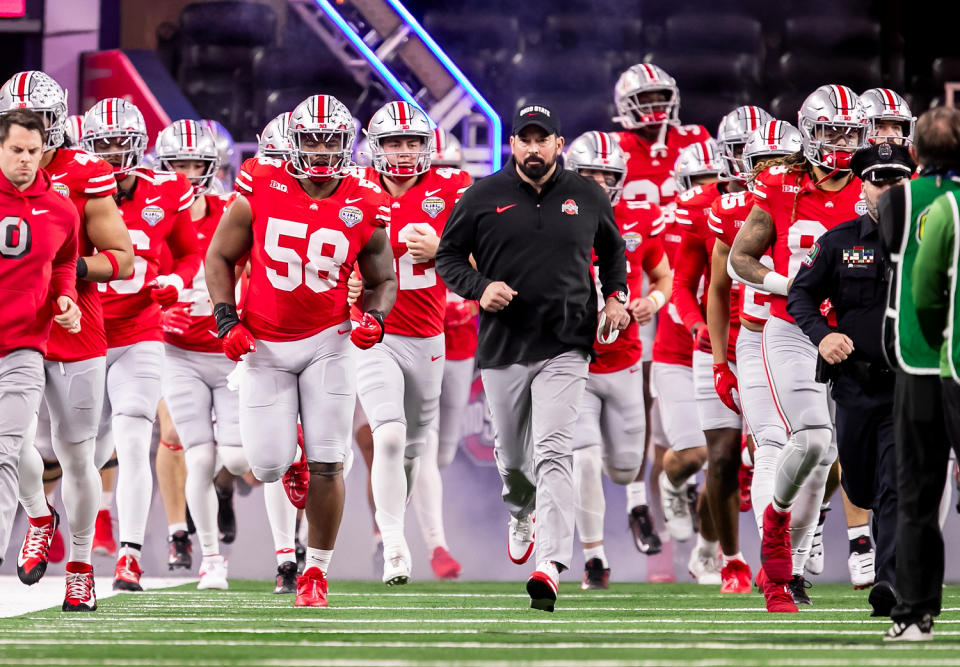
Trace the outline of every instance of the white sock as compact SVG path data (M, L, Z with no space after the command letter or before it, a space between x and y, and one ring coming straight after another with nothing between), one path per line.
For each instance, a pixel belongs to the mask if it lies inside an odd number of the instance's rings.
M18 498L28 517L33 518L39 518L49 516L50 512L44 491L42 477L44 468L42 456L33 444L33 438L24 441L19 458L19 483Z
M575 522L581 543L599 542L603 540L604 530L605 501L602 484L602 452L600 446L591 446L573 451L574 471L575 513Z
M119 469L116 486L119 532L120 541L143 544L146 524L151 502L153 482L150 464L150 445L153 427L152 421L143 417L132 417L124 415L116 415L112 419Z
M265 506L277 556L278 565L288 561L295 561L295 531L297 510L289 501L283 488L282 481L276 481L263 484Z
M101 490L101 496L100 501L99 510L107 510L109 511L112 507L114 499L114 490Z
M415 486L416 480L419 475L420 465L420 457L408 457L404 456L404 469L406 488L405 503L409 503Z
M433 429L429 429L425 446L423 451L412 497L412 502L428 552L432 554L437 547L447 548L443 523L443 486L437 459L438 451L437 432Z
M595 547L583 549L584 556L584 560L587 561L597 557L601 561L603 568L607 568L608 564L603 545Z
M718 550L718 541L708 541L703 537L702 533L698 533L697 538L696 549L698 549L700 554L706 557L716 557Z
M793 574L802 575L804 566L809 556L815 530L818 522L825 489L826 482L831 466L818 464L809 473L804 484L796 495L791 514L791 543L793 554Z
M188 528L188 524L185 522L180 522L178 523L168 524L168 535L171 536L178 531L182 531L187 532Z
M728 556L727 554L722 554L722 566L726 566L731 561L737 560L745 562L742 552L738 551L736 554Z
M635 481L630 483L626 486L627 508L628 514L635 507L648 504L646 490L646 483L642 481Z
M847 532L849 541L857 540L862 537L869 538L870 534L870 529L869 524L865 524L861 526L848 527Z
M371 481L375 508L375 519L381 533L386 552L399 548L403 540L404 518L407 490L406 470L404 466L405 426L396 422L382 424L373 432L374 448L373 461L371 467Z
M101 496L101 480L94 462L95 437L80 443L61 443L55 437L52 444L63 471L61 495L68 524L71 543L68 561L90 563L93 536L98 509L98 502Z
M329 550L315 549L307 546L306 555L306 563L304 569L305 571L312 567L317 567L326 575L330 564L334 550Z
M185 495L196 530L203 556L219 554L219 533L217 521L218 502L213 482L216 460L216 449L213 443L204 443L184 449L184 456L187 473L185 485Z
M756 447L754 454L754 472L751 489L752 503L759 534L762 538L763 532L763 515L767 506L772 503L777 460L779 453L779 448L769 445Z

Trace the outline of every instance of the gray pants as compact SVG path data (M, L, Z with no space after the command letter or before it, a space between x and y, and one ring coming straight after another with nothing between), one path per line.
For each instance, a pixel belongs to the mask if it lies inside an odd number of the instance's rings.
M0 559L6 551L18 502L18 465L21 446L32 420L37 414L44 386L43 358L39 351L30 349L18 349L0 358Z
M495 457L503 485L502 496L512 516L523 517L536 510L536 536L537 562L552 560L568 568L572 557L575 500L572 470L572 436L577 422L588 375L588 362L586 352L575 350L542 361L482 369L481 374L493 421L495 440Z

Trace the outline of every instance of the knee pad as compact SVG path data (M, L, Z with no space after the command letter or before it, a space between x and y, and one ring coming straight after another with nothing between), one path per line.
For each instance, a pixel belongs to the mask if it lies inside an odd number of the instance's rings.
M591 446L573 451L573 459L575 471L579 471L576 476L592 477L601 474L603 469L602 456L599 446Z
M607 474L614 483L622 486L626 486L636 480L636 478L640 471L640 465L630 468L608 467L606 469Z
M404 424L397 422L389 422L379 426L373 431L374 447L374 456L386 456L392 458L398 458L404 455L406 448L406 428Z
M216 462L216 452L211 442L206 444L194 446L185 450L184 457L188 475L195 471L203 475L201 476L212 481L215 472Z
M238 476L242 475L250 470L250 466L245 456L241 447L231 446L218 446L217 452L224 467L232 474Z
M826 458L831 449L832 430L823 428L810 428L794 432L791 439L794 447L803 452L803 462L811 467L818 464Z
M42 479L45 484L59 480L62 476L62 469L58 460L54 459L43 459L43 472Z
M328 478L334 478L342 474L344 467L342 462L329 463L319 462L309 462L308 464L311 476L316 475Z
M276 482L281 479L289 466L262 466L251 464L250 468L257 480L264 483Z

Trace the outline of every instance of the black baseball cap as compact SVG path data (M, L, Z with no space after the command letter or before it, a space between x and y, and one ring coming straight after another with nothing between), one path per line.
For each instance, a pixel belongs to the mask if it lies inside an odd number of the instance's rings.
M529 104L520 108L514 118L512 134L517 135L528 126L535 125L541 128L549 135L554 134L560 137L560 125L551 109L543 105L533 104Z
M904 146L888 143L879 143L857 150L851 161L851 169L858 178L872 182L880 182L902 178L909 178L914 172L917 166L911 157L908 149Z

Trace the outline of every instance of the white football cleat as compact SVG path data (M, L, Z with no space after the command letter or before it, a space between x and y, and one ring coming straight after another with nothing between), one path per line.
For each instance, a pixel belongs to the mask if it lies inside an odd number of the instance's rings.
M227 578L227 561L222 555L212 556L203 557L199 572L199 582L197 586L197 590L207 590L211 589L220 590L227 590L229 586Z
M405 543L397 548L392 548L384 551L384 568L382 581L388 586L404 585L408 583L411 575L411 557L408 549Z
M665 472L661 472L658 481L661 492L661 498L666 527L674 540L681 542L689 540L694 533L692 517L690 511L685 484L678 488L674 487L667 477Z
M722 582L721 569L719 559L716 555L709 556L701 553L700 549L695 547L692 552L688 564L688 569L692 577L696 580L698 584L720 586Z
M875 572L874 568L875 552L871 547L868 551L862 552L851 552L848 559L848 566L851 583L855 589L864 589L873 585L875 580Z
M535 519L533 515L521 518L511 517L508 529L508 555L511 561L516 564L523 564L528 560L533 551L535 538L534 529Z
M804 566L805 571L812 575L821 575L824 569L825 562L823 536L826 514L830 508L825 506L820 512L818 523L815 530L809 553L808 558Z

